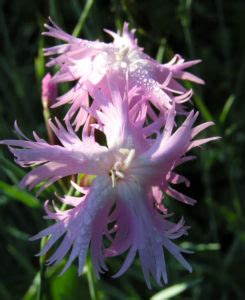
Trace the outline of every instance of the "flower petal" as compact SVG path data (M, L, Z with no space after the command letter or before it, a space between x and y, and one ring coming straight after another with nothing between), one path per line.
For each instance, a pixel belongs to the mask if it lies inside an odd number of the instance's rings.
M93 138L87 138L83 141L80 140L73 130L69 123L67 123L67 129L64 128L58 120L56 120L57 126L50 122L50 126L63 146L51 145L42 140L35 141L15 140L4 140L0 142L0 144L4 144L9 146L11 152L15 155L17 163L23 167L36 166L36 168L29 172L21 181L21 187L29 186L30 189L47 179L48 181L45 187L63 177L80 173L84 173L94 175L107 174L113 158L113 152L95 142Z
M52 225L32 238L34 240L50 235L50 237L47 243L38 255L43 255L64 235L62 242L48 260L48 264L58 264L66 255L71 248L70 255L62 272L63 273L67 270L73 261L77 258L79 259L79 274L81 274L84 266L87 251L91 242L92 257L97 273L101 271L101 267L105 268L103 255L102 252L102 236L107 226L107 215L113 204L109 176L98 176L95 180L89 192L82 201L77 201L78 205L75 207L66 211L61 211L54 213L48 213L50 217L58 223Z
M120 254L123 248L120 242L123 243L123 239L117 239L117 234L122 236L123 227L119 226L125 223L124 220L129 220L126 229L130 231L124 239L127 245L130 245L128 255L122 267L114 277L117 277L123 274L131 264L138 251L142 268L147 285L150 289L150 275L152 275L159 285L162 285L162 281L167 284L167 277L164 253L164 248L168 250L182 265L190 271L191 267L183 257L182 252L187 252L176 245L170 240L177 238L186 233L186 229L183 225L183 222L178 224L174 224L166 220L166 219L150 206L150 201L147 200L147 193L136 184L122 184L118 186L118 196L126 213L117 215L119 227L115 239L118 242L112 243L111 248L107 249L109 254L111 250L116 255L118 249Z

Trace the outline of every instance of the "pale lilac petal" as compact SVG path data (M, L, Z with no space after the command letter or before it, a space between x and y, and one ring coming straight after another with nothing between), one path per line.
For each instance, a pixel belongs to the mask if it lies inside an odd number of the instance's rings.
M50 234L50 237L47 243L41 251L39 255L43 255L63 236L62 242L48 260L48 264L57 264L67 255L68 251L72 248L70 255L62 272L63 273L67 270L73 261L78 257L79 263L79 273L81 275L87 252L91 241L92 256L96 269L100 272L101 268L105 268L104 262L102 254L103 249L102 244L102 236L107 226L106 218L113 204L110 185L108 177L97 177L94 182L89 192L82 201L78 201L79 204L75 207L66 211L50 212L46 206L46 210L50 218L54 219L57 223L40 232L40 233L32 238L32 240L39 239Z
M191 137L192 139L201 132L207 128L211 126L215 125L215 123L210 121L209 122L203 123L193 128L192 131Z
M177 53L169 63L162 65L166 67L167 67L173 72L173 76L178 79L187 80L192 81L199 84L204 84L204 81L198 77L188 72L184 71L185 69L197 64L201 62L201 60L195 60L187 62L179 55Z
M109 166L111 165L111 158L114 154L111 151L111 157L108 156L108 149L96 143L93 138L87 138L83 141L80 140L73 130L69 123L66 124L66 130L58 120L56 120L57 125L54 125L54 123L50 122L50 126L55 134L62 144L64 146L50 145L42 140L31 142L33 141L4 140L0 142L2 144L8 145L10 150L16 158L15 161L23 167L36 166L36 168L29 172L22 180L20 184L21 188L27 186L31 189L43 181L47 180L46 184L42 187L40 191L56 181L64 177L75 174L84 173L94 175L103 174L107 174Z
M166 248L183 266L189 270L191 270L191 268L181 253L185 251L171 242L170 239L174 239L186 233L186 231L182 224L183 222L176 225L166 221L164 217L157 214L153 210L149 205L149 201L146 200L145 192L133 184L127 185L123 184L118 187L118 196L124 204L127 211L127 216L130 217L130 232L125 239L131 241L131 245L126 259L122 267L114 277L120 276L128 269L138 251L141 262L143 273L148 286L150 288L150 279L149 275L153 276L160 286L163 282L167 284L167 277L164 253L164 248ZM120 248L120 243L113 244L114 250L112 251L116 252L116 246ZM121 220L119 222L120 225Z
M167 179L167 180L173 184L178 184L183 183L188 187L190 186L190 182L187 178L172 171L168 174Z
M197 202L196 200L181 193L177 191L170 187L164 191L170 196L174 198L179 201L189 205L193 205Z
M209 137L211 138L207 138L196 140L191 143L190 144L187 150L188 151L193 148L195 147L199 147L204 144L208 143L208 142L216 140L221 139L221 137Z
M163 133L156 141L148 151L142 157L142 159L146 164L148 159L153 162L157 162L159 166L162 162L163 168L162 172L164 173L165 169L169 169L177 159L179 159L186 152L188 147L190 143L191 135L191 129L193 124L197 118L198 114L194 114L193 110L186 119L184 123L171 135L174 126L173 122L174 118L173 117L173 113L170 112L170 116L168 118L166 122L166 128Z
M158 210L165 214L167 214L168 210L164 205L163 202L164 196L162 190L157 186L153 186L152 189L152 197L156 206Z

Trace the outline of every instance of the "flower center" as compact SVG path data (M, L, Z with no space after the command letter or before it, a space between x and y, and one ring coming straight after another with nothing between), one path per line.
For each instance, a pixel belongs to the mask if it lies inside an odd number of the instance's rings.
M120 180L124 179L126 170L128 169L135 155L135 149L128 149L122 148L118 150L120 151L118 152L122 155L121 156L115 163L109 173L111 177L112 183L112 187L115 187L116 183Z
M124 69L125 69L130 66L142 61L141 55L139 54L142 54L138 52L137 49L131 48L130 47L126 45L122 45L122 46L118 48L115 52L114 57L115 61L114 62L114 67L118 67Z
M122 46L122 48L121 46L117 52L116 52L115 56L117 61L123 61L127 55L130 49L128 49L130 48L126 46Z

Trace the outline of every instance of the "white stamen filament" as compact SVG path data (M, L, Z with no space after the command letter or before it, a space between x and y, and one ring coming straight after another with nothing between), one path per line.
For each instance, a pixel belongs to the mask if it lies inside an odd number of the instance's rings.
M127 169L130 165L135 155L135 149L130 149L132 150L129 150L128 154L125 160L124 159L123 169Z
M122 148L118 151L123 155L127 157L123 160L121 158L118 162L117 160L110 172L110 174L112 181L112 187L115 187L116 183L118 179L124 179L125 177L124 171L125 171L129 168L132 161L135 155L135 149L128 149Z
M123 179L125 177L123 173L119 171L115 171L115 175L120 178Z

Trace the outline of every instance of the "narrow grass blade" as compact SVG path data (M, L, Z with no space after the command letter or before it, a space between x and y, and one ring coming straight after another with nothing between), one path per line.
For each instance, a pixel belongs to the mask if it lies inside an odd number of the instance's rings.
M22 190L21 191L19 187L12 185L10 185L2 181L0 181L0 188L5 194L13 199L21 202L27 206L34 208L36 208L40 207L40 204L37 198L36 198L27 192Z
M183 282L170 286L170 287L163 290L151 297L150 300L165 300L170 299L182 293L186 290L200 283L201 281L201 279L195 279L197 280Z
M219 120L221 124L224 124L231 110L233 104L235 100L235 96L233 95L234 94L230 95L225 104L221 113L219 117Z
M80 34L82 30L86 20L94 3L94 0L87 0L84 8L82 13L76 26L72 34L76 37Z

